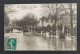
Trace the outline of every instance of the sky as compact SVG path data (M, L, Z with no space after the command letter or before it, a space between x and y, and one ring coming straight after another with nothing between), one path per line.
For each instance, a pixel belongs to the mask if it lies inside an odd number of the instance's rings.
M36 17L40 18L41 16L40 17L41 11L41 5L39 4L11 4L11 8L17 12L9 13L8 15L10 19L15 19L15 18L19 20L20 19L21 19L26 15L28 14L26 13L33 13ZM5 7L5 9L6 9L6 8Z
M22 19L24 16L27 15L27 13L33 13L37 17L38 20L39 18L43 17L41 15L43 15L42 13L42 7L41 7L41 4L5 4L5 6L8 6L9 8L4 7L5 12L8 12L11 9L16 12L10 12L10 13L8 13L8 16L12 20L12 19L18 19L19 20ZM67 6L65 5L65 9ZM11 8L9 9L9 8ZM76 6L75 6L76 7ZM45 15L45 14L44 15Z

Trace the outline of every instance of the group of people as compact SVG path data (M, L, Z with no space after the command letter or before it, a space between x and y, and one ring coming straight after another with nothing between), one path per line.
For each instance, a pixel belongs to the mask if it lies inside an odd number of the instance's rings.
M6 28L5 31L7 33L14 31L13 30L13 28Z
M60 37L61 38L65 38L65 35L66 37L69 33L70 29L66 24L62 22L59 26L58 24L58 29Z
M67 26L63 21L62 23L56 26L55 23L51 28L50 26L44 27L37 27L33 29L32 28L32 32L34 32L36 34L41 34L41 32L45 33L45 35L47 31L50 35L49 36L51 35L56 36L56 32L57 30L60 38L65 38L65 36L69 34L70 28L69 30L69 26ZM24 32L22 33L25 34L25 32L31 32L31 28L25 27L21 28L17 28L20 32L20 30ZM13 31L13 28L8 28L10 29L6 29L7 34L8 33ZM36 32L33 31L34 29L35 31Z
M69 30L70 30L68 26L63 22L61 24L57 25L57 28L56 25L54 25L51 27L51 31L49 28L44 28L46 27L42 28L38 27L40 28L37 27L33 29L35 29L35 33L36 33L40 34L42 30L44 34L45 33L47 32L51 35L56 36L56 32L57 30L55 29L58 29L58 33L60 37L61 38L65 38L65 36L69 34ZM28 32L29 32L28 28L27 27L23 27L23 33ZM48 25L48 27L49 27L49 26ZM48 30L49 30L49 31L48 32ZM34 31L33 30L33 32L34 32Z

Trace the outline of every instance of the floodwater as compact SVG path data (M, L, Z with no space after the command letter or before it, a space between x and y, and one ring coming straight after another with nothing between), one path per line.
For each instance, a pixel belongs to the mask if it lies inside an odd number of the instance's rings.
M9 39L10 38L13 37L14 39L14 35L16 39L17 37L17 46L16 50L19 51L37 51L35 50L40 51L73 51L77 50L77 40L75 39L69 39L71 40L67 39L59 39L51 38L44 36L36 36L28 34L25 34L25 36L22 32L18 33L14 32L15 33L5 33L5 38L7 35ZM8 44L6 44L6 40L4 37L4 41L5 45L3 46L6 48L5 46Z

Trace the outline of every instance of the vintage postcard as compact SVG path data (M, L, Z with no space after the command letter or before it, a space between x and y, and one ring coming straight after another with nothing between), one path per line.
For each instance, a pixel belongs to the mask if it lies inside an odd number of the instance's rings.
M40 4L4 4L4 50L7 51L77 51L77 3L44 3Z

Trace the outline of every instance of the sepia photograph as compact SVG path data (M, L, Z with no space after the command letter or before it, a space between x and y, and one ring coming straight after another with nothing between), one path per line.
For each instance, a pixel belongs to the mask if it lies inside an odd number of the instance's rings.
M42 3L40 4L4 4L4 51L77 51L77 3Z

